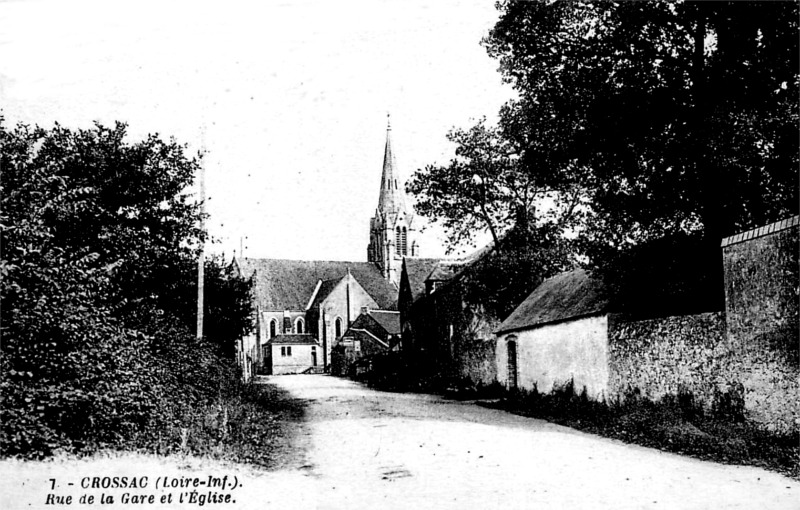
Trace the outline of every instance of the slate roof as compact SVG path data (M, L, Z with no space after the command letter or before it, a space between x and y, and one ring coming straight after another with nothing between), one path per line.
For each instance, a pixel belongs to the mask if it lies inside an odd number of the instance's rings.
M401 331L400 324L400 312L390 311L371 310L367 312L388 334L395 335L399 335Z
M775 233L794 227L800 224L800 214L777 222L753 229L722 239L721 244L723 248L728 246Z
M329 296L329 295L336 287L345 277L343 275L342 277L328 280L323 280L320 285L320 287L314 299L313 305L322 301Z
M599 279L594 279L585 270L579 269L557 275L545 281L530 294L500 325L496 330L498 334L516 330L540 326L545 324L594 315L609 311L609 299L605 287Z
M425 280L434 269L441 259L418 258L406 257L405 260L406 270L412 294L412 301L425 294Z
M319 280L338 280L345 276L349 267L352 275L382 309L396 309L397 297L397 289L392 283L385 279L375 264L367 262L323 261L311 261L276 259L263 259L243 258L235 261L243 276L250 277L255 272L257 276L254 292L257 304L264 311L305 310Z
M278 335L269 340L266 344L273 345L318 345L315 339L309 334L285 334L281 335Z

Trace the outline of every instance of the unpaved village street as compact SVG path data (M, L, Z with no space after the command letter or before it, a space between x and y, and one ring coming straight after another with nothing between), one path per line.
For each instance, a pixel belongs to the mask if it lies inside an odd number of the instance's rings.
M0 509L106 508L258 510L349 509L504 509L800 509L800 482L757 468L720 465L601 438L545 422L435 396L378 392L347 380L321 375L297 375L259 378L282 387L307 404L306 421L298 426L294 437L275 449L283 454L279 469L270 471L198 457L173 455L167 457L130 453L101 455L86 459L62 458L43 462L0 460ZM192 491L206 495L210 486L195 489L153 487L155 479L206 480L210 476L237 480L237 488L224 492L232 497L230 503L190 500ZM83 489L84 482L95 478L148 477L150 484L144 489ZM153 497L153 502L133 503L131 495L141 498ZM80 503L82 497L95 496L94 505ZM59 495L56 504L46 504L48 495Z
M308 401L307 422L302 444L307 448L301 469L311 481L297 495L310 508L462 508L605 508L685 508L800 508L800 483L761 469L714 464L594 436L556 425L466 403L426 395L377 392L349 381L330 376L272 376L269 381Z

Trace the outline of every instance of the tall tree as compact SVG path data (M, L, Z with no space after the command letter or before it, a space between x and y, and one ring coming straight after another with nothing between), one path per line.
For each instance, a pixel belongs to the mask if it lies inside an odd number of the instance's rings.
M700 232L713 239L797 212L798 104L798 4L794 2L532 2L511 1L500 3L501 18L484 42L490 54L499 60L501 72L521 96L503 110L503 124L518 131L535 133L522 148L537 147L525 153L544 171L558 174L569 164L591 171L582 178L591 195L594 214L588 226L596 242L618 248L680 232Z
M449 235L448 244L451 249L472 240L478 232L489 232L496 247L501 247L504 234L515 225L522 231L546 225L565 228L577 215L582 196L581 189L574 185L574 181L551 173L541 173L538 166L524 165L521 159L523 153L517 141L496 127L489 127L483 118L469 129L453 129L446 137L456 145L455 156L447 165L430 165L415 172L407 185L407 190L416 197L415 209L419 213L444 226Z

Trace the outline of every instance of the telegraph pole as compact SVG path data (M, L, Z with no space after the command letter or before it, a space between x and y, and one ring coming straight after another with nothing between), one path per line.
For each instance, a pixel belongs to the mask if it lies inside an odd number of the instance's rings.
M201 239L198 264L197 303L197 325L196 336L197 340L202 340L203 336L204 306L204 271L205 249L205 240ZM205 236L205 159L206 151L205 126L201 126L201 156L199 172L200 190L201 235Z

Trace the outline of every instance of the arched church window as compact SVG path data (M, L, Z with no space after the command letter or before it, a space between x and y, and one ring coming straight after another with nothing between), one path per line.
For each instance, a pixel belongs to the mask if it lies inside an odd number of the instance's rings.
M337 317L335 321L335 338L338 338L342 336L342 334L343 322L341 317Z
M277 328L277 320L273 318L270 322L269 329L269 338L273 338L276 336Z
M302 334L304 331L304 322L302 318L298 317L295 323L295 332L298 334Z
M406 227L402 227L401 237L402 251L402 255L406 255L408 254L407 247L407 229Z

